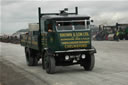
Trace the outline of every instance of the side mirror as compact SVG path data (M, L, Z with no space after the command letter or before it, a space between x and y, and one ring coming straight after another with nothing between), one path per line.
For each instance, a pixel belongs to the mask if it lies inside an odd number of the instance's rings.
M91 20L91 22L94 22L94 20Z

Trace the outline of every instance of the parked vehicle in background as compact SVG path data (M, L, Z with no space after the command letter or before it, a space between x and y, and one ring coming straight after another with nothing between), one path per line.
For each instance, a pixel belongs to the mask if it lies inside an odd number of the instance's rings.
M122 40L124 40L122 39L128 40L128 24L122 24L116 23L117 28L119 31L119 39Z

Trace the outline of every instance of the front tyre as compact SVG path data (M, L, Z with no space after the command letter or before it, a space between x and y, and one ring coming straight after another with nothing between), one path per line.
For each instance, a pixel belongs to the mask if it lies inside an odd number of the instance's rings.
M93 70L95 63L95 58L94 54L88 54L90 53L87 54L82 66L83 66L86 71L90 71Z
M46 52L44 57L45 69L48 74L54 74L55 72L55 68L56 64L55 66L55 60L54 56L53 56L47 52Z

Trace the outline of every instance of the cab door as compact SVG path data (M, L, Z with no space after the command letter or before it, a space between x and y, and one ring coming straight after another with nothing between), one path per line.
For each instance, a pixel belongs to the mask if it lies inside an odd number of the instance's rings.
M54 45L48 42L50 42L54 39L52 38L54 33L52 32L54 31L53 28L53 24L51 20L48 20L44 22L44 28L42 34L42 44L43 48L50 48L50 47Z

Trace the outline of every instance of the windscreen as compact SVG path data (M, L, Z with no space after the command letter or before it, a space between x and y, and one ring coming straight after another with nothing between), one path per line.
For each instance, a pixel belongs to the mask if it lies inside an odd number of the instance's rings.
M58 31L63 31L76 30L83 30L87 29L87 24L86 26L85 21L57 21L56 23L56 27Z

